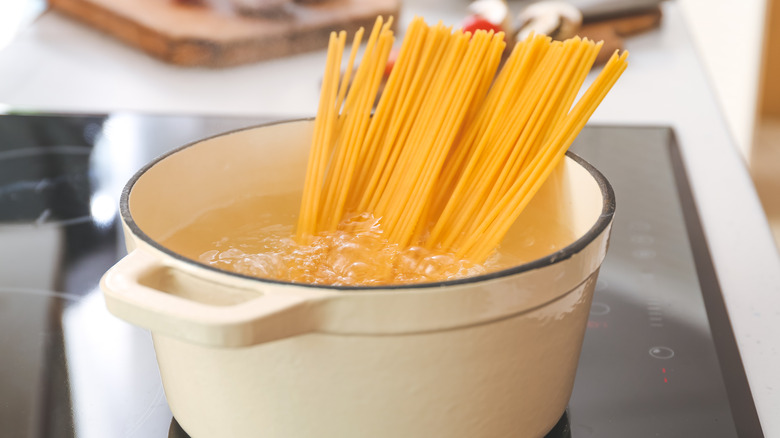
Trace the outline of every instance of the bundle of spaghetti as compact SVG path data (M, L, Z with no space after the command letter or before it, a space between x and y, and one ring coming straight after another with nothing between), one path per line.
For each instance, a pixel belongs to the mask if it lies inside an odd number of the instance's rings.
M461 246L457 250L458 254L471 260L485 260L495 249L511 226L564 156L568 148L585 125L587 121L626 68L627 51L621 55L613 54L601 73L570 112L564 117L559 126L545 141L540 152L532 158L519 177L512 182L510 188L500 201L491 206L485 205L487 213Z
M520 123L510 124L516 117L505 117L511 109L523 109L518 103L523 83L529 74L530 69L546 51L550 46L550 39L543 36L536 36L528 40L520 42L516 45L500 73L485 102L481 107L481 111L465 133L461 136L447 165L440 181L441 190L433 201L427 224L443 214L448 217L456 208L462 217L462 206L449 200L454 199L464 199L463 196L474 198L473 191L479 187L489 188L489 181L484 181L484 175L475 178L474 173L484 169L486 164L497 159L497 135L515 127L521 127ZM429 239L437 240L445 221L439 221L439 226L434 228ZM480 182L479 186L469 185L474 180Z
M471 40L469 34L451 33L451 29L439 24L428 31L412 76L408 76L410 92L404 95L400 109L390 114L380 114L378 110L374 117L389 117L393 119L377 166L373 171L357 211L370 211L376 216L381 216L384 227L393 238L404 244L411 238L400 227L410 228L421 210L443 161L442 155L449 148L467 109L480 91L486 90L499 61L504 45L501 36L479 31ZM479 80L489 83L480 89L469 86ZM400 56L393 71L404 64ZM384 93L393 92L389 82Z
M394 190L385 190L372 213L382 217L389 239L402 245L410 245L417 225L420 221L424 207L429 200L445 159L460 129L467 111L475 101L482 98L477 92L486 90L481 83L492 81L504 47L503 36L478 31L472 37L456 32L451 49L441 68L436 71L430 94L425 100L419 116L415 121L406 143L402 146L399 166L393 169L388 183Z
M377 102L377 92L393 41L390 24L379 18L370 34L358 69L353 68L363 31L356 33L344 75L340 68L346 39L345 33L331 35L297 231L300 240L319 232L336 230L350 215L368 213L380 219L385 238L401 246L419 245L432 249L449 251L480 264L494 251L508 230L554 168L626 66L626 53L614 55L577 103L573 104L603 44L578 38L560 42L537 34L517 43L499 71L499 66L505 46L502 33L478 31L472 35L440 24L429 26L419 17L410 24L391 73Z
M321 196L324 177L328 159L329 145L333 136L333 127L338 108L334 108L337 97L339 81L339 71L341 63L341 57L346 39L346 32L342 31L338 35L331 32L328 49L325 72L322 83L320 99L313 132L300 211L296 230L298 239L302 240L315 233L319 216L319 200ZM358 46L353 45L353 50Z
M350 188L357 163L358 151L364 142L376 95L381 82L382 76L394 39L390 30L392 19L383 24L379 17L367 42L362 61L355 74L355 78L349 85L349 91L344 103L343 115L339 117L339 131L334 148L330 168L326 176L319 227L328 230L335 229L343 216L348 193ZM341 85L346 86L347 77ZM339 106L340 100L334 104ZM353 49L357 45L353 43Z
M371 194L381 192L386 185L389 173L383 173L383 169L392 169L397 161L400 150L397 146L404 141L415 118L422 102L417 96L424 92L433 67L438 61L436 48L440 48L441 41L448 30L438 26L433 29L429 28L421 18L416 18L411 24L394 67L391 72L373 117L370 129L373 135L370 143L365 144L366 156L355 188L352 206L359 211L366 211L371 203L376 203Z
M489 130L479 139L480 143L468 166L460 178L441 215L431 232L427 246L458 247L485 215L485 207L492 205L508 191L507 181L514 181L518 176L526 157L531 156L539 150L543 139L556 129L561 116L568 110L588 71L601 45L576 38L563 43L546 41L548 48L540 60L529 67L535 69L527 76L520 74L515 76L517 94L515 102L508 102L509 107L501 107L491 115L498 129ZM535 41L544 41L541 37L535 37Z
M378 17L367 43L363 59L352 81L351 76L357 52L364 32L362 28L355 34L346 72L341 76L341 61L346 39L346 32L331 33L318 110L316 117L297 228L297 236L301 241L323 229L333 228L340 219L343 210L349 183L349 169L355 167L356 158L354 147L362 141L373 106L374 97L381 82L381 72L386 64L395 37L389 29L392 24L392 18L384 23L382 17Z
M400 118L392 116L402 111L409 111L408 104L404 107L405 98L409 97L415 71L414 66L418 61L429 30L421 18L416 17L410 24L405 38L398 54L398 67L391 70L387 83L371 120L366 142L361 149L359 161L361 165L355 178L353 188L350 192L349 204L353 209L357 209L368 186L378 167L382 168L387 161L393 141L398 132Z

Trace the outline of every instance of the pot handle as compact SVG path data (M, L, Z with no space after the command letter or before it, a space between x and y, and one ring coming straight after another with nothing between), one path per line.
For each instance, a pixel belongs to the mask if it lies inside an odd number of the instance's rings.
M100 284L109 311L120 318L158 334L169 336L185 341L213 347L243 347L303 334L314 330L313 303L318 299L298 295L272 294L250 291L246 292L259 295L237 304L209 304L183 297L170 285L178 283L169 279L176 277L195 283L216 293L235 293L235 289L184 273L166 265L147 251L135 249L109 269L102 278Z

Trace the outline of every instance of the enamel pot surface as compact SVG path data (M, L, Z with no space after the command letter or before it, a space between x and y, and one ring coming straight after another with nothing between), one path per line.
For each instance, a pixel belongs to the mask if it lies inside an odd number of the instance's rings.
M101 283L109 310L117 316L151 331L167 399L177 421L194 438L223 436L238 437L470 437L543 436L561 417L570 397L597 274L606 253L615 205L613 191L600 172L570 153L531 202L501 245L510 248L525 230L563 226L573 237L568 245L551 254L540 253L533 261L484 275L446 282L359 288L305 285L261 279L223 271L187 258L161 242L206 211L229 204L249 191L274 196L302 190L313 122L302 120L261 126L220 135L182 147L150 163L127 183L120 205L129 254L107 272Z

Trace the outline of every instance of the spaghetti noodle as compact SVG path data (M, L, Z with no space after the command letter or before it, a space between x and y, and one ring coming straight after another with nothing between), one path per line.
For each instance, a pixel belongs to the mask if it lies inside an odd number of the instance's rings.
M564 155L569 146L627 66L627 53L615 53L576 104L575 100L603 43L577 38L561 42L537 34L517 43L499 70L506 43L503 34L484 31L467 33L437 24L429 27L419 16L411 22L393 68L377 103L377 95L394 38L390 25L379 16L369 36L359 67L354 68L357 46L361 44L363 29L356 33L345 72L340 73L346 38L345 32L331 34L297 228L298 241L304 241L321 232L344 230L345 219L366 213L380 219L384 235L393 244L448 251L478 264L486 260Z

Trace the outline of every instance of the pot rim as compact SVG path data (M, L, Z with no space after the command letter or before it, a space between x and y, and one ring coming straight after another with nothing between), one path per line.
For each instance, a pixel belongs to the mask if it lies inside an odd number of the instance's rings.
M546 256L526 263L480 275L451 280L432 282L358 286L354 285L329 285L292 282L251 276L217 268L186 257L169 249L147 235L135 221L130 210L129 197L135 184L144 174L158 163L175 154L188 148L212 139L248 130L258 129L275 125L307 121L313 121L312 116L307 118L285 119L236 129L223 132L191 142L171 150L150 161L136 172L128 181L122 191L120 199L120 213L123 221L134 235L153 248L176 260L217 274L226 275L241 279L279 285L286 285L323 290L348 291L358 291L365 293L393 290L426 289L483 282L534 270L566 260L580 252L604 232L612 221L616 207L614 190L609 182L601 172L585 160L571 151L567 151L566 155L589 172L596 181L602 194L602 208L600 216L587 232L570 244Z

